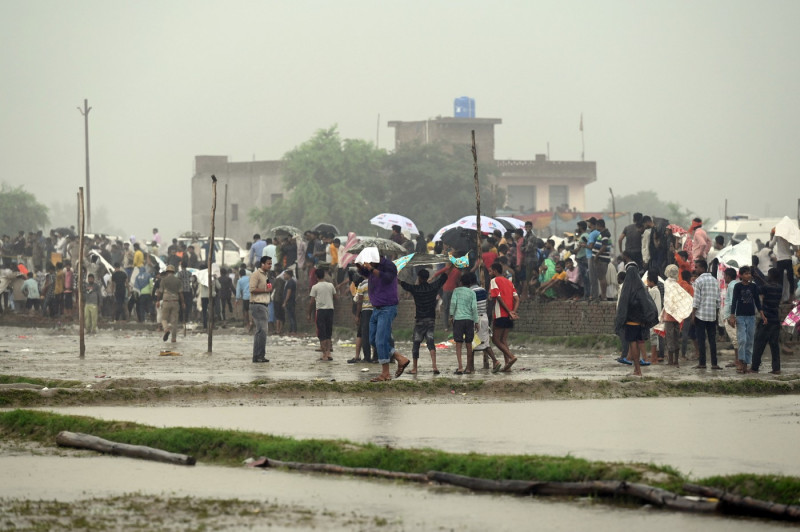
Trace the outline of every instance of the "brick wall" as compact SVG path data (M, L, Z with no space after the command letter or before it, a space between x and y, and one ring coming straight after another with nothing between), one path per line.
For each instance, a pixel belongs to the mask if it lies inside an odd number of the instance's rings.
M601 334L613 334L613 326L615 314L615 306L614 302L589 304L582 302L556 301L544 304L531 301L523 301L519 309L520 319L515 322L514 332L518 332L543 336L559 336ZM410 300L400 300L397 317L394 322L394 328L412 330L414 323L414 302ZM345 297L336 299L337 307L335 311L334 323L336 327L353 327L352 311ZM312 330L306 319L308 298L298 296L298 327L302 330ZM438 324L444 325L440 314Z

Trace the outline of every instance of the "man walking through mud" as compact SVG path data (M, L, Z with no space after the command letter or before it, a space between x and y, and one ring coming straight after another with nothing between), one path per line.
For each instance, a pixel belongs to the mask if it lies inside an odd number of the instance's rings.
M375 382L391 381L389 370L390 361L394 360L398 363L398 368L395 373L395 378L400 377L410 363L409 359L397 352L392 345L392 323L397 313L398 298L397 275L397 269L394 263L385 257L380 257L377 248L366 248L362 257L363 264L357 265L361 274L368 282L368 293L374 309L370 322L369 343L377 347L378 360L382 366L382 373L370 381Z
M495 261L490 270L491 280L489 297L495 302L494 309L494 331L492 335L492 341L503 354L505 359L505 364L502 370L504 372L510 371L513 364L517 361L517 357L511 353L507 342L508 334L513 327L513 320L518 319L517 311L520 300L512 282L502 275L503 267L501 263Z
M166 267L165 275L162 279L157 294L158 298L157 305L161 307L161 313L163 329L164 330L163 341L167 341L170 335L172 335L171 342L176 343L177 330L176 331L179 320L180 309L185 305L182 292L183 282L175 276L175 270L174 266L170 265Z

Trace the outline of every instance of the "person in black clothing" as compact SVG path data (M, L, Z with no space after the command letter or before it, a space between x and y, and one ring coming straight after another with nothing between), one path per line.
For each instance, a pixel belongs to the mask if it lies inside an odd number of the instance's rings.
M433 374L439 374L436 362L436 353L434 337L436 303L438 291L446 282L448 274L443 272L452 270L454 266L450 265L449 267L438 271L434 276L439 278L432 282L428 282L430 275L429 271L425 269L421 270L417 273L417 284L411 284L404 281L399 281L402 288L410 293L414 299L416 312L412 351L413 365L410 374L416 374L420 348L423 338L431 355Z
M128 277L125 271L121 269L121 264L118 262L113 265L115 269L111 276L111 281L114 285L114 293L115 303L113 315L113 320L127 320L125 304L125 300L127 289Z
M220 272L220 276L219 280L220 286L219 297L222 316L222 321L226 320L226 307L231 316L233 316L232 296L235 291L232 280L227 269L223 268Z
M780 359L779 338L781 323L779 315L779 307L782 296L783 289L781 276L782 271L772 267L768 272L767 283L760 289L762 296L762 311L767 322L759 321L756 328L751 368L751 372L759 372L762 356L767 344L769 344L772 358L772 369L771 374L781 374Z

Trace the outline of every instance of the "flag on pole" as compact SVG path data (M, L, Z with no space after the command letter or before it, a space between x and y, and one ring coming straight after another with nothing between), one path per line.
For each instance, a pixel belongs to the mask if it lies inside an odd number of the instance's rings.
M583 132L583 116L581 112L579 131Z

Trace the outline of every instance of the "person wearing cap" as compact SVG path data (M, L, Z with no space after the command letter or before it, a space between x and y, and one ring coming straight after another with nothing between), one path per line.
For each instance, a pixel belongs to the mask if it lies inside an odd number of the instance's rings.
M357 259L357 264L359 271L368 281L368 292L373 308L373 312L370 322L370 344L376 346L379 361L382 366L382 373L371 382L381 382L391 380L389 365L393 359L399 366L395 373L395 378L400 377L411 361L395 350L392 344L392 323L397 314L398 292L397 268L393 262L385 257L380 256L377 248L372 247L364 249Z
M183 298L183 284L182 280L175 276L175 270L174 266L168 265L165 271L165 275L161 281L157 293L157 301L156 305L161 308L162 325L164 330L163 341L167 341L171 333L172 336L171 342L175 344L177 334L176 330L179 317L180 310L185 304Z

